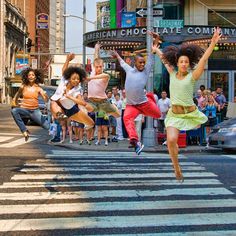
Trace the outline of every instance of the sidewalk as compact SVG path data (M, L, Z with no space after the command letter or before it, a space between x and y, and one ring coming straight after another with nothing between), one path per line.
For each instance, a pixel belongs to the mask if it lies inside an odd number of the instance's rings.
M66 148L76 150L84 150L89 151L87 150L96 151L111 151L116 152L114 151L121 152L131 152L135 153L133 148L128 148L129 144L129 140L124 140L116 142L112 142L107 145L109 146L104 146L104 140L102 140L101 145L94 145L95 141L93 141L91 145L88 145L85 141L85 144L80 145L78 141L74 141L73 144L70 144L68 139L63 143L50 143L50 145L60 146ZM180 148L179 151L181 153L185 153L204 152L213 151L217 149L212 148L206 149L206 147L205 146L195 145L190 145L184 148ZM153 147L149 147L145 146L143 150L143 152L167 153L168 153L167 147L162 145L157 145Z

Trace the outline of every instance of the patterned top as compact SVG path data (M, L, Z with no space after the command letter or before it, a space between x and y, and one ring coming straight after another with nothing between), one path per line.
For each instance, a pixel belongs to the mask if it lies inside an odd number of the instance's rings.
M185 78L181 80L176 77L176 75L177 71L173 71L170 75L170 94L171 104L173 105L190 106L194 105L193 99L193 95L195 83L195 81L192 77L192 72L188 73L185 77Z

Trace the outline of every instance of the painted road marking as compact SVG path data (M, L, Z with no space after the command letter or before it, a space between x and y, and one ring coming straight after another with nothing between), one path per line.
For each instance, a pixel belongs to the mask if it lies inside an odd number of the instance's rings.
M193 196L198 196L207 195L211 196L222 195L233 195L234 193L222 187L202 188L177 188L154 190L106 190L84 191L62 192L24 192L4 193L0 193L0 200L15 200L19 201L26 200L35 200L58 199L88 199L105 198L120 197L118 198L144 197L153 196L157 197L174 195L175 196L179 195L180 196L184 195Z
M15 175L10 179L15 180L37 180L41 179L48 180L60 180L79 179L81 180L89 178L96 179L104 178L109 179L119 178L120 179L135 178L139 179L146 178L162 178L173 177L175 173L144 173L140 174L135 173L133 174L127 173L107 174L101 174L97 173L91 174L80 174L76 173L78 174L30 174L24 175L26 174L19 174ZM185 178L196 177L216 177L216 175L210 172L195 172L191 173L186 173L184 174Z
M185 225L194 226L213 225L232 224L236 224L236 213L199 213L195 214L186 214L156 215L152 215L112 216L90 217L84 217L48 218L26 219L14 219L0 220L0 232L11 231L20 231L39 230L72 229L84 228L89 229L103 228L106 229L118 228L122 229L128 227L126 228L137 227L147 227L170 226L180 226Z
M129 186L154 186L163 186L176 185L178 184L175 179L171 179L167 180L163 179L159 180L136 180L130 179L132 180L124 180L121 182L120 180L114 181L109 181L105 180L95 181L96 180L90 181L56 181L34 182L18 182L20 181L14 182L5 182L1 187L0 185L0 189L21 188L37 188L42 187L40 188L55 187L70 187L68 188L75 187L87 187L92 186L96 187L103 186L105 187L110 186L116 187ZM184 185L201 185L205 186L216 185L222 185L222 184L219 180L215 179L187 179L184 181Z
M43 204L33 204L5 205L1 206L0 210L0 214L18 214L43 213L76 212L95 212L99 211L103 212L108 211L121 211L144 210L159 210L182 209L203 208L217 208L232 207L236 207L236 199L228 199L205 200L193 200L157 201L139 201L125 202L121 201L103 202L96 202L74 203L65 203Z

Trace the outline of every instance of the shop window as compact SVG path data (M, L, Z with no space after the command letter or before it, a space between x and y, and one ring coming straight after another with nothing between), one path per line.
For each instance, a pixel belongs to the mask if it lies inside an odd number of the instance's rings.
M221 11L217 11L218 14L212 11L208 11L208 25L211 26L229 27L232 27L233 25L229 23L231 22L235 23L236 21L236 11ZM226 21L229 20L230 22ZM221 15L218 15L219 14ZM225 20L226 19L228 20Z

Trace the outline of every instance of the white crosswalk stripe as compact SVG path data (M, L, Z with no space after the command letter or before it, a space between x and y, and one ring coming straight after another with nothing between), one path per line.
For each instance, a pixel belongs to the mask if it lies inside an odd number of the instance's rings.
M179 156L186 181L182 185L175 180L172 166L168 154L143 153L141 157L137 157L127 152L120 152L114 153L108 152L76 151L54 151L50 154L46 155L44 159L38 159L34 161L29 161L7 182L0 186L0 232L31 232L35 230L42 232L56 232L62 230L74 231L76 235L141 235L178 236L187 235L191 236L202 235L210 236L227 235L236 235L236 207L236 201L235 194L224 186L217 178L215 174L206 170L204 166L189 161L184 155Z
M22 135L23 134L17 134L9 133L11 134L5 133L0 133L0 148L12 148L16 147L20 145L26 144L26 143ZM35 135L31 135L27 142L28 143L32 142L38 139Z

